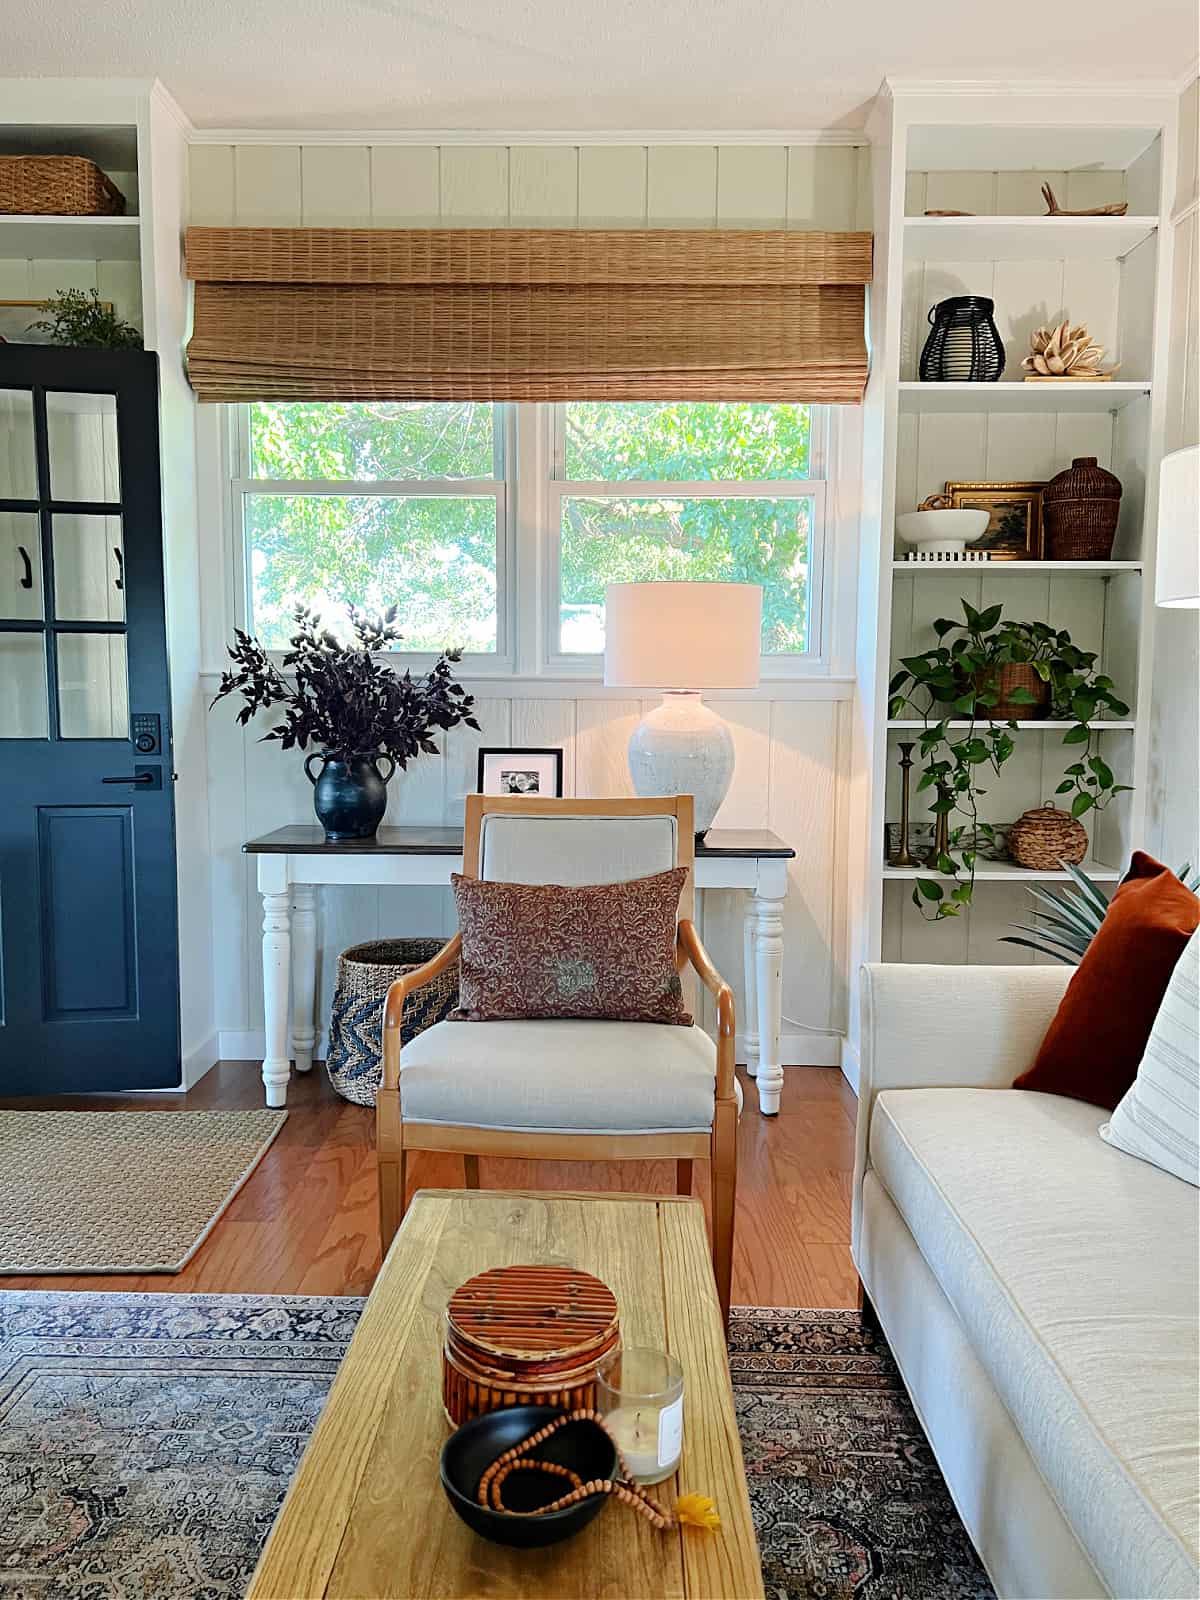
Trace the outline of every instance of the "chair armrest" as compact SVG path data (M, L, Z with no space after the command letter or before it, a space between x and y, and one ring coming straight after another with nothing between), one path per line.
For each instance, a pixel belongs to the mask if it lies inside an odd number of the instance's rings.
M692 922L685 919L679 922L677 933L677 965L690 964L707 990L713 995L716 1004L718 1043L716 1094L718 1099L734 1098L734 1061L736 1030L735 998L732 989L715 968Z
M383 1067L381 1088L394 1089L398 1087L400 1068L401 1025L404 1003L407 996L425 986L439 975L459 957L461 950L461 934L456 932L446 945L424 964L394 981L390 986L386 997L383 1030Z

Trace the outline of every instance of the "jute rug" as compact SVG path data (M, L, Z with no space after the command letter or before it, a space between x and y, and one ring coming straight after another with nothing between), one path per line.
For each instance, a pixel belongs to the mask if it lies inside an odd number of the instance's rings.
M0 1111L0 1274L178 1272L186 1265L281 1129L288 1113L282 1110L130 1112Z
M236 1600L242 1594L361 1309L361 1300L296 1297L68 1294L0 1292L0 1595L26 1600ZM730 1346L738 1413L768 1600L990 1600L991 1594L884 1347L854 1312L740 1310L734 1312Z

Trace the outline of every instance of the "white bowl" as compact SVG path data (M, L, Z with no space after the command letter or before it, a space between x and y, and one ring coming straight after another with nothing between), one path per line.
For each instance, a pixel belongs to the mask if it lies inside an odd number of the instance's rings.
M989 511L982 509L962 508L958 509L936 509L906 513L897 517L896 526L899 536L907 543L928 553L962 553L966 544L979 538L985 531L989 522Z

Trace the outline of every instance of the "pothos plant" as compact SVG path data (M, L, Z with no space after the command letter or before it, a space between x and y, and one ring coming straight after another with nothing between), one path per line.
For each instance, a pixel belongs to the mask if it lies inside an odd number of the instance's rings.
M921 771L917 791L935 790L931 814L948 819L948 839L928 865L954 884L948 890L934 878L917 878L911 897L928 921L956 916L972 899L978 840L994 840L994 826L979 820L978 802L988 791L980 785L981 774L999 773L1014 751L1015 720L996 720L991 713L1002 703L1039 709L1046 704L1050 717L1072 721L1061 742L1078 758L1067 764L1055 795L1069 796L1072 817L1100 811L1118 794L1132 787L1118 782L1098 750L1095 720L1103 711L1125 717L1130 707L1115 695L1113 679L1095 670L1097 655L1074 645L1069 633L1039 622L1005 621L998 603L981 611L962 600L964 622L941 617L932 624L939 645L921 654L903 659L889 686L889 718L917 714L925 725L919 737ZM1049 692L1041 698L1024 685L1001 690L1001 670L1010 664L1027 664Z

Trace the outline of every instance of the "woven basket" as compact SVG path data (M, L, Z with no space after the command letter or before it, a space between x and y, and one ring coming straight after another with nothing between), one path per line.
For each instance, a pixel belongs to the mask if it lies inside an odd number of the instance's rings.
M443 1403L448 1419L456 1426L492 1410L513 1405L552 1405L567 1410L595 1407L596 1368L619 1343L618 1305L609 1287L590 1274L569 1266L514 1265L490 1269L467 1281L454 1292L447 1307L443 1353Z
M126 199L120 191L96 164L82 157L66 156L0 156L0 214L42 215L117 216L126 214Z
M332 1008L326 1068L332 1086L343 1098L360 1105L374 1106L381 1076L383 1007L391 983L432 958L443 947L444 939L378 940L350 947L339 956L337 982ZM430 983L406 998L402 1020L401 1039L402 1044L447 1016L458 1004L458 966L457 961Z
M1089 845L1088 835L1082 824L1067 813L1050 804L1026 811L1012 826L1008 835L1008 846L1011 857L1020 866L1035 870L1055 870L1063 863L1076 865L1085 859Z
M1047 717L1050 707L1050 685L1040 678L1029 663L1008 663L1001 666L998 672L984 680L981 674L976 686L981 690L990 687L999 695L998 704L986 709L987 718L995 723L1012 720L1034 720ZM1010 697L1016 688L1026 689L1035 697L1033 702L1013 702Z
M1058 473L1045 487L1042 497L1045 559L1057 560L1109 560L1118 522L1122 486L1118 478L1098 465L1096 458L1075 458L1070 468Z

